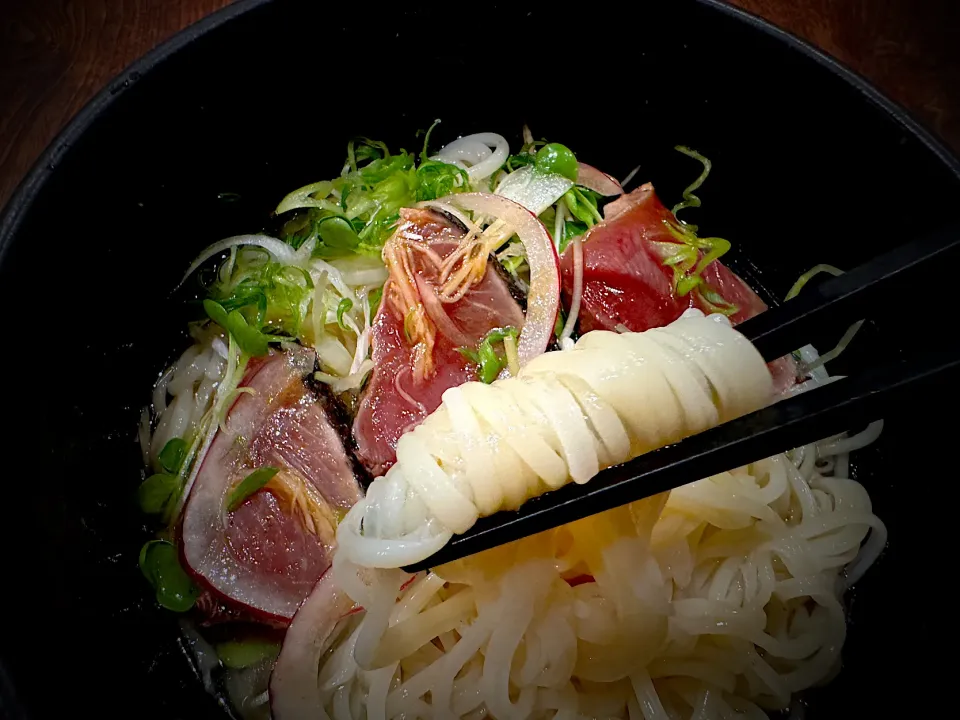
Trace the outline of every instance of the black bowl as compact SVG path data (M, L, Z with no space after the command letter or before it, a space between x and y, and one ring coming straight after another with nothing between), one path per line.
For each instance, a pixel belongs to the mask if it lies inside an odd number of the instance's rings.
M152 382L183 340L183 311L169 300L171 290L197 249L222 236L260 228L285 191L338 172L348 137L359 133L415 148L415 132L441 116L436 141L488 128L518 139L521 124L572 146L580 157L621 177L637 163L666 199L675 199L698 168L671 149L678 144L694 146L713 160L715 171L701 193L705 208L690 214L705 230L734 240L734 266L774 301L798 275L820 261L848 267L944 221L960 188L960 165L940 144L865 82L792 37L718 2L679 0L587 14L525 3L416 9L254 0L237 4L189 29L127 70L70 124L25 181L0 222L0 297L13 318L3 360L6 470L3 475L4 580L0 716L59 717L83 714L148 718L214 717L223 712L196 680L179 647L176 617L156 608L137 568L137 550L148 532L133 500L141 471L134 430ZM938 473L951 437L950 407L957 390L948 386L931 402L931 422L890 408L885 436L856 465L891 533L888 551L853 593L844 672L830 686L810 693L811 717L926 715L948 700L947 663L937 655L950 632L939 579L949 573L948 518L930 512L932 501L951 511L945 490L954 479ZM845 365L955 339L941 331L954 296L953 267L906 297L894 297L876 313ZM220 193L239 194L239 201L224 203Z

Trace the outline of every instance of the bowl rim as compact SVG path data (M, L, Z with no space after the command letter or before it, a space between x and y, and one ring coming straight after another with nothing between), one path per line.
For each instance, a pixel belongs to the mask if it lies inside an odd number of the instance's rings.
M177 32L134 61L105 84L64 126L37 159L18 185L0 212L0 266L36 198L56 170L60 160L86 131L125 91L180 50L214 30L247 13L269 4L275 0L237 0ZM688 0L716 12L729 16L782 43L826 69L857 90L871 103L880 109L904 130L918 140L953 174L960 180L960 158L934 133L914 117L910 111L889 98L864 77L847 67L835 58L796 36L751 13L721 0ZM0 658L0 710L5 717L29 719L26 708L20 701L12 678Z
M215 29L274 0L237 0L179 31L133 62L106 84L58 133L21 180L0 213L0 265L35 199L56 169L59 161L70 149L73 144L118 97L152 70L183 48ZM864 77L844 65L840 61L809 43L757 16L721 0L689 0L700 5L733 18L782 43L810 59L849 84L930 150L944 166L960 179L960 158L937 136L902 106L889 98Z

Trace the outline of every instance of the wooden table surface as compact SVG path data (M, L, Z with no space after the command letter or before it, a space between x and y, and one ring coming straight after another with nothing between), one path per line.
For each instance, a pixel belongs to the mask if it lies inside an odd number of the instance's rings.
M229 0L0 0L0 208L59 129L107 82L133 60L189 24L227 4ZM960 152L960 0L732 0L736 5L757 14L820 47L875 83L881 90L906 107Z

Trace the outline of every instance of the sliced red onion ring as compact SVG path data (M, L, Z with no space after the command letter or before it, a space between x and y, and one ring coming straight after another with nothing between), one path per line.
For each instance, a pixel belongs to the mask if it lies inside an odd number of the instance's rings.
M483 193L466 193L451 196L444 201L459 208L498 218L513 229L524 246L530 271L530 288L527 300L527 312L518 343L518 358L521 366L544 352L552 336L560 302L560 287L559 258L549 233L537 217L520 204L501 196Z
M417 288L427 314L437 327L440 333L456 346L468 347L473 344L467 336L461 331L447 314L433 287L419 274L415 274Z
M603 196L613 196L623 194L623 189L620 183L616 179L594 167L581 162L578 165L578 175L577 184L595 192Z
M336 584L332 570L328 570L319 580L311 593L299 608L288 630L270 679L269 690L272 716L274 720L296 720L327 717L322 706L318 682L318 670L321 659L335 637L338 624L353 613L354 603L344 591Z
M552 205L573 186L573 182L559 174L538 172L532 166L525 166L506 176L496 189L496 194L505 197L518 203L534 214L539 216L542 212Z

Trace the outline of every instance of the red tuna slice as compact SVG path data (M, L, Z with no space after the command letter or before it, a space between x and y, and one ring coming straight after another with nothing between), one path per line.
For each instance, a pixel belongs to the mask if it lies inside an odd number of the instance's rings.
M372 340L372 356L375 366L360 402L353 428L359 459L374 476L383 475L396 460L396 444L402 433L413 428L440 405L442 394L448 389L476 379L476 367L456 349L461 346L438 331L433 351L434 371L425 379L416 378L414 372L413 345L406 339L403 314L389 300L390 295L385 287L383 300L373 323ZM494 263L490 262L482 280L474 286L458 301L442 305L447 315L470 346L475 347L491 329L509 326L521 329L524 316L506 281L499 273ZM403 210L404 229L419 236L426 245L442 259L453 252L463 231L439 213L421 210ZM418 257L416 271L427 284L434 286L438 272L422 257Z
M236 607L267 621L286 623L331 563L337 518L362 496L353 459L344 445L331 404L310 389L305 381L314 368L315 351L298 348L287 352L272 352L268 357L252 361L240 385L254 392L240 394L205 456L186 505L181 532L184 560L201 584ZM266 466L279 468L278 474L266 486L249 497L232 513L226 508L233 488L255 469Z
M665 252L658 243L679 243L665 226L665 221L676 222L675 217L658 199L652 185L648 183L608 205L605 210L606 219L588 232L583 241L584 280L579 322L581 333L597 329L612 330L625 329L638 332L672 323L689 307L698 307L706 313L711 309L701 304L693 292L682 298L676 293L673 282L673 270L662 262ZM766 310L767 306L747 284L719 261L714 261L703 272L702 278L727 301L739 307L731 320L735 325ZM782 390L794 382L795 369L788 357L770 364L776 386ZM573 284L573 248L568 248L561 259L562 284L565 301L569 307Z

